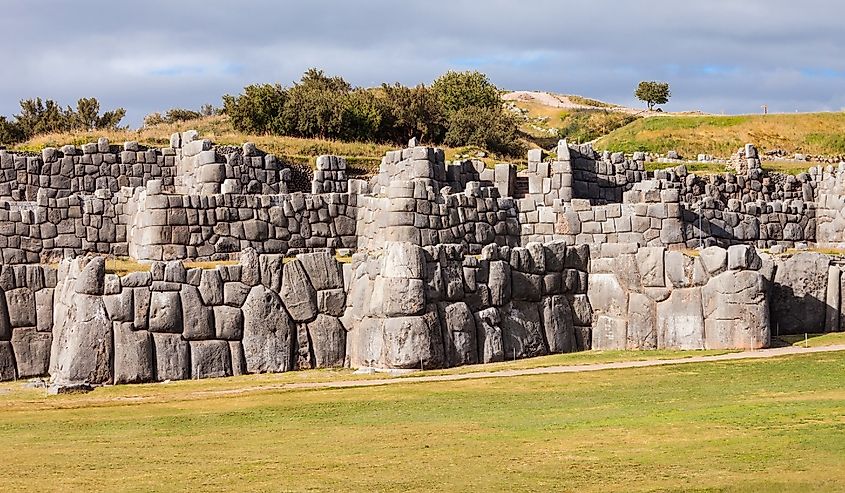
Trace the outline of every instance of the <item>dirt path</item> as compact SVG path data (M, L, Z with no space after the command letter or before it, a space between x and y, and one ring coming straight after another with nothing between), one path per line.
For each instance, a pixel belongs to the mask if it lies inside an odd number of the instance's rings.
M588 372L618 369L638 368L697 363L774 358L782 356L845 351L845 344L810 348L805 348L793 346L710 356L696 356L680 359L666 359L573 365L565 365L535 368L493 371L482 371L459 374L397 377L380 379L336 381L332 382L309 382L247 387L239 389L217 390L198 392L205 395L236 394L272 390L333 389L416 383L442 382L490 378L494 378Z

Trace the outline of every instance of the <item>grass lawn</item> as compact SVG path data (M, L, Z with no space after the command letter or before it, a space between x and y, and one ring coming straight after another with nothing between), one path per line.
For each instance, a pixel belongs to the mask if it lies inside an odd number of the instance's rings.
M805 342L805 335L785 335L777 337L787 345L802 347L819 347L843 344L845 344L845 332L837 332L839 333L816 334L808 334Z
M843 491L845 483L845 354L829 353L778 358L584 373L312 391L269 391L184 398L177 385L129 386L98 390L88 395L47 398L36 391L0 391L0 457L0 488L4 491L175 491L739 491ZM197 389L218 385L218 381L186 382ZM151 391L153 399L138 401L133 396Z
M782 114L727 116L664 116L641 119L606 135L597 142L596 148L627 152L642 151L665 153L670 150L676 150L684 156L693 158L701 153L724 157L730 156L746 143L755 143L762 150L781 149L789 154L796 153L831 155L845 154L845 112Z

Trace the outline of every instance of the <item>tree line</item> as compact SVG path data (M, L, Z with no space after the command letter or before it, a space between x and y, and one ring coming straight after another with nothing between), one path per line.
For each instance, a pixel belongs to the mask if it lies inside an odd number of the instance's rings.
M455 146L478 146L503 155L519 155L525 150L519 138L518 119L504 109L498 88L484 74L477 72L447 72L428 86L421 84L413 87L385 83L377 88L354 87L341 77L327 75L321 70L309 69L300 81L287 88L279 84L257 84L246 86L241 94L223 96L223 112L230 116L235 129L247 133L279 135L352 141L363 141L404 145L412 136L427 144Z
M25 141L37 135L52 133L117 129L126 113L125 109L121 108L100 113L100 102L95 98L79 98L75 109L68 106L64 108L54 100L48 99L35 98L20 101L20 113L9 119L4 116L0 116L0 144L11 145Z
M206 105L198 111L179 108L147 115L143 121L146 126L184 121L220 113L228 114L236 130L244 133L383 143L402 145L415 136L428 145L477 146L501 155L510 156L522 155L524 148L518 128L519 119L504 108L499 89L483 73L448 71L429 85L408 86L385 83L376 88L355 87L341 77L326 75L322 70L310 69L295 83L288 87L277 84L255 84L246 86L239 95L224 95L221 109ZM75 108L63 107L53 100L37 98L20 101L21 111L11 119L0 116L0 144L12 145L46 133L116 129L125 115L123 107L100 114L100 104L96 98L81 98Z

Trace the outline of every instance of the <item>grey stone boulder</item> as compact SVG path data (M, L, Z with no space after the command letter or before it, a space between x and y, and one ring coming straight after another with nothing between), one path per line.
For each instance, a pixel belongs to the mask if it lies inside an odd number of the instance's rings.
M347 358L352 368L375 367L383 367L384 339L384 320L380 318L374 318L366 317L353 326L347 335Z
M621 317L603 314L599 314L594 320L592 331L592 349L599 350L625 350L627 339L627 320Z
M529 358L548 354L548 349L544 340L544 333L540 314L539 303L523 301L513 301L501 309L501 320L503 343L504 359Z
M316 292L301 262L297 259L285 264L283 270L283 278L280 296L292 319L299 322L306 322L315 318L317 314Z
M425 283L419 279L395 278L387 278L379 276L375 282L370 303L372 313L387 317L417 315L422 314L426 308Z
M385 242L384 249L383 268L382 270L383 276L393 278L405 278L422 279L425 271L425 261L423 249L416 245L404 242Z
M748 245L732 245L727 249L728 263L728 270L759 270L762 266L762 260L757 254L756 249Z
M282 300L277 294L261 285L252 288L243 307L243 319L244 325L242 341L246 360L247 372L252 373L274 373L292 370L292 360L295 331L293 322L282 304Z
M112 383L113 379L111 364L113 357L113 346L112 323L109 319L102 297L94 295L75 294L68 291L65 298L60 301L64 308L56 319L51 350L51 366L50 373L53 382L60 384L87 383L93 385Z
M215 335L214 311L210 307L206 307L202 302L198 288L188 285L183 285L180 292L180 296L182 311L183 329L182 334L184 339L189 340L200 340L213 339Z
M92 257L82 269L75 281L74 286L74 290L77 294L88 295L101 295L104 293L105 271L105 259L102 257Z
M319 314L315 320L307 324L307 330L313 365L314 368L335 368L344 366L346 354L346 340L347 332L338 318L330 316Z
M180 293L176 291L152 291L150 300L148 329L152 332L181 333L183 329L182 306L181 307Z
M552 272L560 272L564 269L567 247L566 242L562 241L556 241L544 244L545 258L545 266L547 271Z
M727 269L727 259L728 255L726 250L720 247L712 246L700 250L699 257L706 271L712 276L719 275Z
M210 341L190 341L191 371L191 378L196 379L225 377L232 376L232 361L228 341L212 340Z
M284 260L283 255L261 255L259 261L262 284L269 289L277 293L281 291Z
M625 349L632 350L650 350L657 349L657 331L656 302L646 295L639 293L630 293L629 299L627 321L627 337Z
M16 368L15 354L14 352L12 343L8 341L2 341L0 344L0 381L10 381L18 378Z
M153 351L153 342L151 334L147 331L133 331L130 323L114 323L114 384L139 383L153 381L155 377Z
M637 265L642 279L642 285L645 287L665 287L664 270L664 260L665 248L661 247L644 247L639 249L636 254Z
M9 341L12 336L12 328L8 309L6 301L6 296L0 293L0 341Z
M771 291L770 306L773 329L781 334L819 333L824 330L826 307L826 294L830 260L828 256L818 253L802 252L785 259L778 259Z
M401 369L427 369L442 368L444 364L444 349L440 324L438 318L436 307L430 305L424 315L390 318L384 320L384 366L388 368Z
M566 296L558 295L556 296L548 296L543 298L543 309L542 318L543 326L550 353L566 353L574 351L574 329L571 308L570 304Z
M627 315L628 303L628 298L627 293L622 287L614 274L595 274L590 276L588 291L588 296L590 305L595 313L618 317L623 317Z
M246 361L242 343L239 341L229 341L229 346L232 363L232 372L233 376L239 376L247 374Z
M476 323L477 333L477 340L479 363L485 363L499 362L504 360L504 352L500 313L498 308L492 307L475 313L474 318Z
M32 327L36 326L36 308L35 297L33 293L29 288L24 287L6 291L6 304L8 308L8 314L10 323L12 327Z
M159 381L174 380L183 380L191 378L191 356L189 343L183 339L179 334L157 333L152 333L154 347L155 363L155 379Z
M50 355L52 339L52 334L48 332L42 332L38 331L34 328L19 328L14 330L11 341L17 365L17 370L18 378L28 378L48 375L49 371Z
M726 272L714 278L702 288L702 299L705 321L705 348L710 349L757 349L769 346L771 333L769 318L769 308L764 277L758 271Z
M525 273L517 270L512 270L511 274L512 282L511 292L513 300L524 301L532 301L536 302L540 300L542 292L543 280L542 275Z
M316 290L334 289L343 288L343 280L339 262L328 252L297 254L297 259L301 264L307 274L312 286Z
M476 325L473 315L466 303L462 302L449 303L443 301L437 305L441 323L445 352L445 365L449 367L471 364L476 364L478 360Z
M223 281L220 274L217 270L203 270L201 276L199 291L204 304L208 306L223 304Z
M573 295L568 295L567 297L570 303L573 322L574 326L591 326L592 322L593 310L587 295L583 294L575 294Z
M255 249L248 247L241 250L239 260L239 264L241 267L241 277L240 281L244 284L251 287L261 283L261 269L259 257Z
M346 294L343 288L338 289L322 290L317 292L317 305L319 313L336 317L340 317L344 314L346 306Z
M112 321L123 322L134 322L135 313L134 306L134 289L127 288L122 290L117 294L109 295L104 297L104 301L108 315Z
M215 334L214 338L219 339L232 341L237 340L241 340L243 336L243 325L244 323L242 309L223 305L213 307Z
M491 261L489 264L489 274L488 285L491 297L491 303L495 306L502 306L510 302L512 294L511 270L509 264L503 261Z
M683 288L673 290L668 299L657 304L657 323L658 335L657 340L659 349L694 350L704 348L704 318L702 310L701 288Z

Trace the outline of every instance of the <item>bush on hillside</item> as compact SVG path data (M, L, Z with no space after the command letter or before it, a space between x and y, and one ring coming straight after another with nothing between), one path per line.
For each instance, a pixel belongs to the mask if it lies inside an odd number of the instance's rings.
M414 136L429 144L442 144L447 138L450 145L486 145L479 142L490 142L490 151L505 153L510 149L519 149L516 120L505 114L498 90L484 75L476 72L450 72L441 77L430 87L419 85L413 88L395 84L384 84L378 89L355 88L341 77L332 77L319 70L311 69L305 73L300 81L288 89L277 85L255 85L246 87L241 96L224 95L224 111L231 116L235 128L243 132L313 138L389 143L402 145Z

